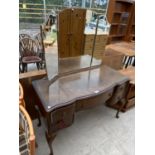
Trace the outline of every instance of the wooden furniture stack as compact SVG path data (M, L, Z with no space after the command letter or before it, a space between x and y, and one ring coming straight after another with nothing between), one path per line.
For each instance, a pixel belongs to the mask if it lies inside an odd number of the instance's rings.
M135 41L135 3L133 3L132 12L131 17L129 23L129 27L127 32L126 39L128 41Z
M134 20L135 8L135 2L132 0L110 0L109 2L109 6L107 14L108 20L111 25L110 31L110 35L108 40L108 44L109 43L113 41L129 41L134 40L134 30L135 24Z

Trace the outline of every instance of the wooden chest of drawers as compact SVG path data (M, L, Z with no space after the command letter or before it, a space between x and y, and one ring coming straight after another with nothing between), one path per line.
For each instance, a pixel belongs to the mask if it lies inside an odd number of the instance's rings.
M107 34L100 34L96 36L96 39L94 51L94 57L97 59L101 59L107 42ZM95 35L93 34L85 34L85 38L84 36L85 40L84 49L84 54L92 55L93 44Z

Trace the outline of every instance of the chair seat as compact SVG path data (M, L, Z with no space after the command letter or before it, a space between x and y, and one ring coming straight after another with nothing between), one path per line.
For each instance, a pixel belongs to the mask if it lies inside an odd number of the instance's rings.
M22 60L23 63L32 63L41 62L42 61L40 57L38 56L26 56L28 57L23 57Z

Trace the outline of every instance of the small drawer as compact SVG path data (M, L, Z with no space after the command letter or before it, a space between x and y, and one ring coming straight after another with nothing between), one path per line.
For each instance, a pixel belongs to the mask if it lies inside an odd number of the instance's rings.
M85 35L85 42L93 42L94 40L94 35Z
M100 42L100 35L97 35L96 38L96 43L99 42Z
M106 44L108 37L107 35L101 35L99 36L100 40L98 40L102 43L105 43Z
M73 121L75 109L75 104L74 104L64 107L61 108L56 110L53 112L52 113L53 126L54 130L62 129L63 128L67 127L71 125Z
M100 50L104 51L105 49L105 45L101 43L97 43L96 42L95 47L96 50Z
M84 49L87 50L92 50L93 46L93 44L89 43L85 44L85 45Z
M92 55L92 50L88 49L85 49L84 52L84 54L87 54Z

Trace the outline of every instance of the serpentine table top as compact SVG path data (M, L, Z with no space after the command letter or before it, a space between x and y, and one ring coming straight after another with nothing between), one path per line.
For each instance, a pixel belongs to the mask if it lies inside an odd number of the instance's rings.
M101 66L101 67L88 70L77 73L72 74L60 77L54 82L52 83L46 78L41 79L33 81L32 84L36 92L40 99L44 109L46 112L50 112L56 109L70 104L78 100L85 98L89 98L89 97L98 95L107 91L113 88L118 85L120 85L125 82L129 80L128 77L123 75L111 68L104 65Z

